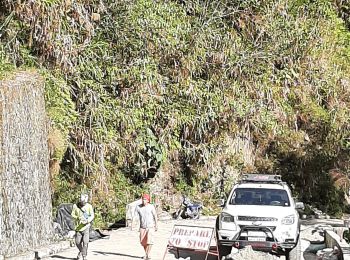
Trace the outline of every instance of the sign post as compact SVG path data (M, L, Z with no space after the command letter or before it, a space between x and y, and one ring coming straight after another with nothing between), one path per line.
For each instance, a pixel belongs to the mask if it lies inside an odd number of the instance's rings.
M216 242L216 250L211 252L210 247L211 243L214 233L214 228L208 227L193 226L179 225L174 225L170 238L168 240L167 247L162 260L164 260L167 253L169 249L176 249L179 257L179 250L188 250L201 252L205 252L206 254L205 260L208 258L208 255L216 255L219 260L218 248Z

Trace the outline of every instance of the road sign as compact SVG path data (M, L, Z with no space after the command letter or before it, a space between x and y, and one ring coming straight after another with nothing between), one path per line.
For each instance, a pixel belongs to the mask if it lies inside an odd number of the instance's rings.
M215 251L211 251L210 248L211 242L214 235L214 228L208 227L193 226L179 225L174 225L171 235L168 240L167 247L163 259L164 260L165 256L169 249L176 249L178 254L180 249L183 250L189 250L203 252L207 253L205 258L206 260L209 254L213 255L217 255L219 260L217 245Z

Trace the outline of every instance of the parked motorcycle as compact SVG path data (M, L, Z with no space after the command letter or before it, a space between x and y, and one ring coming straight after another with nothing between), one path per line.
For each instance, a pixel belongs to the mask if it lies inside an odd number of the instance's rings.
M180 217L184 219L188 218L193 219L199 219L200 216L203 208L203 205L200 203L195 203L191 201L188 197L184 196L183 195L183 200L181 205L179 209L173 214L174 218L177 219Z

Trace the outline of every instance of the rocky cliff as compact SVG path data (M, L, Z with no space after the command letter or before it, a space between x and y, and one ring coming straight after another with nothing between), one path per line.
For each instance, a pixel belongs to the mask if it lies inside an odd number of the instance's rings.
M47 143L47 125L45 109L43 82L37 73L30 72L19 72L0 82L0 141L1 145L0 152L0 255L9 256L46 244L51 236L51 198L49 182L49 155Z

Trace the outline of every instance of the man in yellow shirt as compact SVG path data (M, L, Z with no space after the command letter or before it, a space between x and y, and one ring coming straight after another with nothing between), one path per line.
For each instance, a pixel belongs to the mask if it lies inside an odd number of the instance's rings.
M75 232L76 230L75 241L77 248L78 246L79 252L77 258L79 260L82 256L83 260L87 260L87 252L89 240L89 234L91 223L94 218L94 211L92 205L88 203L88 194L81 194L80 200L78 204L74 204L73 209L71 214L75 222Z

